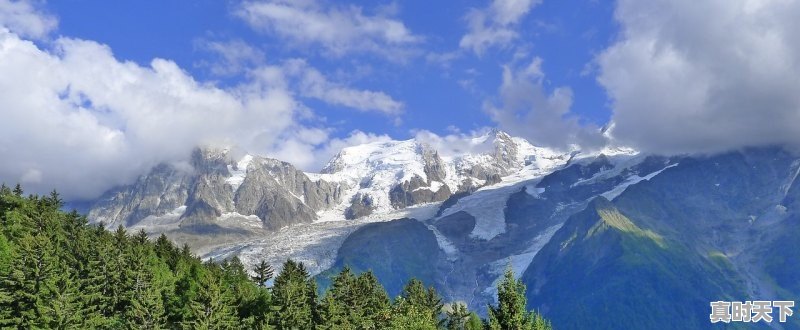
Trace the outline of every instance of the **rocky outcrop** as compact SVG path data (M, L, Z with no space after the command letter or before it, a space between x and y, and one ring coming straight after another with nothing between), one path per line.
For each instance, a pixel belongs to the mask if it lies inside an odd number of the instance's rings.
M365 194L358 193L352 198L350 206L346 210L344 215L347 220L351 220L370 215L374 210L374 205L372 200L370 196Z
M297 170L290 164L272 159L257 158L252 161L247 170L247 175L235 195L236 212L247 215L252 214L256 215L263 221L265 228L276 229L294 223L307 223L316 219L316 211L332 207L341 201L341 188L321 180L316 182L312 181L303 173Z
M395 186L389 191L389 198L393 207L399 209L414 205L425 203L438 202L446 200L452 193L446 185L441 184L437 187L432 187L430 182L425 182L418 176L414 176L411 180Z
M160 216L170 212L186 203L188 192L188 187L191 181L190 174L177 169L170 165L163 164L154 168L150 173L139 178L130 186L115 188L94 203L89 212L88 217L96 223L104 223L106 227L113 228L120 225L131 226L150 215Z
M185 211L181 216L181 226L194 225L204 225L213 224L215 219L223 213L233 210L232 187L226 183L225 179L230 176L227 166L232 162L229 158L226 151L212 148L198 149L192 153L191 163L195 173L190 186Z
M443 160L439 156L437 151L427 144L422 144L418 147L421 149L422 160L424 165L424 171L427 177L427 182L436 181L443 182L446 177L445 166Z
M239 164L233 159L228 149L210 148L196 148L191 155L188 169L180 169L177 165L163 164L158 166L131 185L120 187L108 193L90 208L89 219L94 222L103 222L109 226L123 225L128 227L136 225L148 217L158 218L178 212L180 228L198 227L213 227L221 216L235 212L242 216L256 215L263 223L264 229L276 229L295 223L307 223L316 219L318 211L329 209L339 204L342 198L342 186L321 180L314 181L288 163L261 157L253 157L245 164ZM245 171L238 166L247 166L246 170L235 184L232 180L235 171Z

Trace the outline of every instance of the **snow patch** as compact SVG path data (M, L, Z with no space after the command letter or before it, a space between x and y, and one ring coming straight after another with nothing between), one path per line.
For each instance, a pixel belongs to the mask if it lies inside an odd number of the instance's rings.
M238 161L235 168L231 165L228 165L228 170L231 176L225 179L226 183L230 184L232 187L234 192L236 192L241 184L242 184L246 176L247 168L252 161L254 156L248 154Z
M679 165L677 164L672 164L660 170L651 173L643 177L636 175L632 175L623 182L617 186L610 190L601 194L604 197L609 200L613 200L621 194L631 185L638 183L642 181L647 181L659 174L663 171L667 169Z
M559 224L547 228L541 233L531 240L529 247L520 254L514 255L495 261L490 264L492 274L497 276L492 286L486 288L484 292L493 295L497 293L496 288L498 284L502 279L502 275L507 267L511 266L515 278L520 278L528 268L535 257L545 244L549 242L553 235L561 228L563 224Z
M225 212L217 219L217 223L225 227L239 227L244 228L259 229L263 228L263 222L258 216L254 215L243 215L239 213L235 212Z
M449 261L454 261L458 259L458 250L452 242L448 239L434 226L428 223L425 223L426 227L433 232L434 235L440 248L447 256Z

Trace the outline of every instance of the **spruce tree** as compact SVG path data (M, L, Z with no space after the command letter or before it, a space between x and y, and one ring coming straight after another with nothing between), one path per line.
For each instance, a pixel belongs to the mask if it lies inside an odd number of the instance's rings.
M391 317L388 328L393 329L408 329L431 330L435 330L440 328L438 320L432 317L431 313L427 310L417 305L409 303L406 299L401 296L396 299L391 311Z
M259 286L266 287L266 283L273 277L274 271L270 264L263 260L253 269L255 275L251 279L256 282Z
M442 300L434 288L430 287L426 289L423 283L417 279L412 278L403 289L401 295L406 301L408 303L415 306L420 310L426 311L431 314L431 318L439 320L442 312L443 306ZM444 321L443 319L440 325L444 325Z
M233 298L219 276L215 276L211 271L206 271L200 278L198 293L190 303L191 307L189 315L182 323L182 327L186 329L201 329L205 330L216 329L234 329L239 327L232 303Z
M489 306L489 329L496 330L514 329L525 330L540 330L551 329L550 325L546 322L540 324L535 321L541 317L536 313L527 311L526 306L527 300L525 296L525 286L521 280L514 279L513 269L509 268L505 271L503 280L498 286L498 306Z
M276 278L272 289L275 315L273 325L278 329L312 329L315 323L316 313L316 287L313 279L309 278L309 275L302 264L289 259L284 263L282 271Z

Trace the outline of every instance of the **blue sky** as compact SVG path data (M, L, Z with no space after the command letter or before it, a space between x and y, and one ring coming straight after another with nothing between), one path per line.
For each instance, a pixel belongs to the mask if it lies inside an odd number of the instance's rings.
M574 93L573 112L588 122L603 125L610 115L604 90L597 84L595 74L584 70L591 65L594 55L609 45L616 30L613 23L613 3L588 0L546 1L540 4L532 3L530 11L513 28L519 36L510 42L489 48L479 55L459 47L459 41L468 31L466 17L470 10L484 10L490 3L483 1L402 1L342 1L326 3L330 7L358 6L366 16L386 10L394 11L390 17L404 24L409 31L424 40L409 46L416 53L400 60L369 52L354 51L338 56L327 54L319 44L292 45L292 41L276 33L258 31L234 14L240 3L233 1L64 1L48 3L45 8L59 17L58 34L109 44L118 60L131 60L146 66L154 58L170 59L200 81L218 81L222 85L236 83L245 78L245 73L218 75L202 63L218 61L219 55L201 46L206 42L242 41L262 53L265 63L277 63L288 58L301 58L327 76L340 76L349 86L383 92L404 104L403 113L395 117L373 112L355 112L347 107L306 100L315 111L326 118L335 135L345 136L354 130L388 134L396 138L409 138L417 128L443 134L448 133L448 127L468 131L495 125L483 109L483 103L496 97L501 80L502 66L522 55L521 62L536 56L542 58L548 85L570 87ZM455 57L446 64L434 61L429 57L450 52Z
M308 172L320 169L340 148L369 142L413 138L439 142L464 140L496 127L544 148L594 150L622 146L657 154L714 153L750 146L800 144L800 1L772 0L582 0L366 1L301 0L91 1L0 0L0 175L0 182L21 183L34 192L60 191L69 199L92 199L114 186L129 183L159 163L184 164L193 148L203 145L235 146L249 152L285 160Z

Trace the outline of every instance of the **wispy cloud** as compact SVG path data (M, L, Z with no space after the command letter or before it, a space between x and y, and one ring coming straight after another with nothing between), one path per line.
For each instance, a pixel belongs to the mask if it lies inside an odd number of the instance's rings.
M56 17L46 13L39 7L37 2L24 0L22 1L0 0L0 26L3 26L24 37L35 39L42 38L46 36L57 27L58 21Z
M380 91L362 90L351 88L341 84L330 81L318 70L310 66L303 60L296 59L287 61L284 66L286 70L287 74L296 78L297 82L296 88L299 94L304 97L314 98L333 105L342 106L362 111L374 111L390 115L397 115L403 112L403 103Z
M468 31L460 40L459 46L463 49L470 49L480 56L489 48L496 46L503 47L507 46L518 37L517 26L520 22L530 11L534 7L541 3L541 0L492 0L491 4L487 8L479 9L472 9L465 17L468 27Z
M197 49L213 54L214 58L210 60L203 60L196 63L197 66L206 68L213 74L219 76L230 76L240 74L251 68L265 64L265 56L263 52L247 43L238 39L221 41L221 40L198 39L194 42Z
M391 16L393 10L385 10L374 15L366 15L362 8L354 5L324 5L313 0L299 1L268 0L266 1L246 1L236 8L235 14L256 30L275 35L295 45L309 45L320 46L335 57L351 53L369 52L389 57L401 58L409 54L409 48L423 39L409 30L403 22Z

